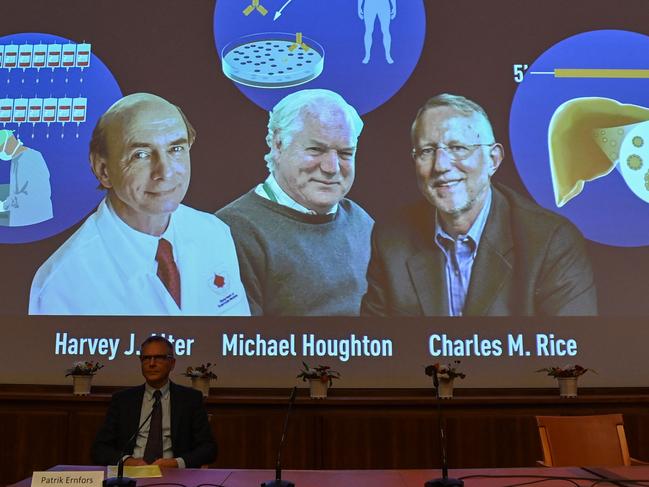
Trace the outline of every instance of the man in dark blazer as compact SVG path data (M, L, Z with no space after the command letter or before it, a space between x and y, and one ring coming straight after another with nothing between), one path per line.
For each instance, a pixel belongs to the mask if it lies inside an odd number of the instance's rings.
M101 465L115 465L124 456L126 465L137 465L156 464L162 467L196 468L215 461L217 449L203 403L202 395L199 391L170 382L169 375L175 364L172 345L165 337L153 336L143 341L140 354L142 373L146 380L144 385L124 390L114 394L103 425L99 431L92 448L93 463ZM155 411L135 439L131 440L140 425L157 406L162 413L157 427Z
M430 99L419 111L412 127L413 155L419 188L425 200L398 212L392 220L375 223L372 239L372 252L368 272L368 290L362 301L361 314L368 316L522 316L593 315L597 313L595 285L583 238L574 225L564 218L544 209L502 185L492 185L491 178L503 160L503 148L495 139L488 117L479 105L461 96L443 94Z

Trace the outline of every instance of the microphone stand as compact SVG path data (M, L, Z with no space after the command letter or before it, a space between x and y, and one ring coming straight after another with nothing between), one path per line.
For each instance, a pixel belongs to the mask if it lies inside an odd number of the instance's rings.
M292 390L289 400L289 404L283 428L283 430L277 454L277 458L275 470L276 479L269 481L261 483L261 487L295 487L294 483L286 480L282 480L281 454L282 448L285 442L290 414L295 400L297 389L296 385Z
M161 407L160 401L155 401L151 411L149 414L140 425L136 431L127 442L120 454L117 465L117 476L115 477L106 478L102 483L102 487L136 487L136 480L128 477L123 477L125 451L150 419L153 413L157 407Z
M442 477L425 482L425 487L463 487L464 483L462 479L448 478L448 465L446 447L445 422L441 406L441 401L439 395L439 379L437 371L433 366L432 369L433 384L435 388L435 392L437 405L438 421L438 425L440 440Z

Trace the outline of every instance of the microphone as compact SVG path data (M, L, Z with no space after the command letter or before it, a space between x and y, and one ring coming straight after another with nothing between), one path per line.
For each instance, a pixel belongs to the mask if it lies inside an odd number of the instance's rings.
M160 400L156 400L153 405L152 409L148 416L144 420L137 429L135 433L130 437L121 451L117 465L117 476L105 479L102 483L102 487L136 487L136 481L131 478L123 476L124 462L124 458L126 451L129 446L136 438L139 433L151 418L154 411L158 408L162 407Z
M437 405L439 434L440 438L441 459L442 477L425 482L425 487L463 487L464 483L462 479L448 478L448 465L446 447L445 423L441 406L441 401L439 395L439 380L437 368L434 366L430 366L426 368L426 375L432 375Z
M274 480L261 483L261 487L295 487L294 483L286 480L282 480L281 475L282 471L281 464L281 453L286 437L289 419L293 404L295 400L297 390L297 386L294 386L290 395L288 408L284 423L283 430L277 453L277 458L275 470L276 476Z

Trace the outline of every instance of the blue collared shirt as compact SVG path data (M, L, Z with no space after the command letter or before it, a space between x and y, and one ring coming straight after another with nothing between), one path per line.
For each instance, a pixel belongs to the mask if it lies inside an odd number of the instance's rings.
M477 252L479 244L491 206L492 194L491 188L489 188L485 203L480 213L466 235L460 235L455 239L443 230L436 215L434 241L443 253L445 257L445 269L449 308L451 316L462 316L471 277L472 268Z

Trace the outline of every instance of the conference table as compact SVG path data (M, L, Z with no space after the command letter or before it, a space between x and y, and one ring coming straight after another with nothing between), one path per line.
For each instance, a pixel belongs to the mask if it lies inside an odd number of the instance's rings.
M562 487L569 486L588 487L594 485L640 485L636 483L625 483L624 480L646 481L649 486L649 467L644 466L636 467L610 467L602 468L568 467L541 468L471 469L456 469L448 471L450 477L464 479L466 487L500 487L532 484L543 487ZM412 470L287 470L283 472L283 479L290 480L298 487L422 487L425 481L440 477L441 471L430 469L414 469ZM162 469L163 476L155 478L137 479L137 486L178 484L189 487L195 487L206 484L213 486L236 487L252 487L274 478L274 470L198 469ZM106 470L101 467L58 465L49 470L59 471ZM29 487L31 483L30 477L8 487ZM617 479L617 483L602 482L603 478Z

